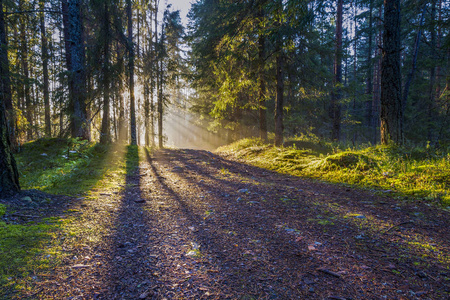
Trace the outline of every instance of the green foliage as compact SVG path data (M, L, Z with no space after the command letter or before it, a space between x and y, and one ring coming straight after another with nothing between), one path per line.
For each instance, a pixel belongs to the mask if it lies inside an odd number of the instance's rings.
M322 154L325 143L307 137L305 141L297 140L289 142L289 147L278 148L271 145L264 145L260 139L245 139L220 148L217 151L232 154L255 165L283 173L324 180L335 183L348 184L371 189L389 191L398 196L409 197L416 199L421 199L443 205L450 205L450 155L448 151L438 150L433 150L429 148L388 146L364 147L358 150L342 150L338 147L327 146L336 153ZM302 145L302 149L296 149L297 145Z
M106 156L109 146L102 145L76 139L41 139L34 142L28 143L24 145L22 150L16 157L20 174L20 182L23 189L36 189L55 194L77 195L85 192L97 182L104 174L110 166L105 163Z
M351 169L356 169L360 171L366 171L373 168L376 168L377 164L374 160L366 155L359 153L346 151L342 152L328 156L323 160L320 166L321 169L326 170Z
M9 294L20 285L20 281L32 281L32 275L47 268L58 261L58 256L47 248L48 243L56 236L60 228L60 221L52 219L46 219L36 225L32 223L23 225L8 224L0 220L0 298L9 299Z
M117 190L119 185L125 185L125 176L136 172L139 162L138 146L130 146L125 157L125 145L113 145L105 146L75 139L41 139L34 142L25 144L18 156L19 170L22 174L22 184L25 189L33 188L56 194L85 194L88 201L96 197L98 190L105 191L111 187ZM10 299L14 293L27 289L27 285L32 285L39 280L40 275L47 272L61 261L66 254L61 249L61 243L68 244L77 240L81 237L90 242L100 238L108 230L97 222L80 226L80 222L74 222L75 218L72 214L80 211L76 208L69 208L65 210L66 217L62 218L54 216L35 223L31 222L26 224L9 224L0 220L0 299ZM0 205L0 217L6 213L5 205Z

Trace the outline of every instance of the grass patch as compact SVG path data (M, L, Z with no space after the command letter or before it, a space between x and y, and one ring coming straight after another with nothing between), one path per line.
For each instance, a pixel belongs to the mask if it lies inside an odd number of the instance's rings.
M94 186L104 175L114 160L105 161L106 155L111 152L110 147L76 139L54 139L42 139L25 144L20 152L16 157L20 174L20 184L23 189L35 189L54 194L75 195L82 194Z
M244 139L218 149L217 151L227 154L231 154L254 165L282 173L328 181L329 182L347 184L366 188L392 191L399 196L420 199L446 206L450 206L450 155L447 150L435 150L428 148L413 148L393 146L386 146L364 147L360 149L341 149L334 145L324 143L317 139L308 138L288 141L284 147L274 147L273 145L265 144L259 139Z
M8 224L4 221L0 221L0 299L9 299L15 289L24 289L23 282L35 282L35 274L45 271L55 264L59 262L61 257L55 250L57 246L49 247L50 243L58 237L61 229L61 221L54 218L48 218L38 223L29 223L24 225L14 224ZM0 216L4 214L6 210L5 206L0 204Z
M77 200L73 203L69 203L75 206L59 210L65 213L64 217L53 216L36 223L32 222L25 224L10 224L0 219L0 299L21 298L22 293L31 291L44 274L50 272L68 254L62 250L63 246L76 247L80 242L94 244L103 239L110 229L108 225L91 216L87 215L80 204L98 199L99 195L106 192L118 192L126 186L126 176L136 172L139 164L138 148L130 146L125 156L126 149L124 145L113 145L105 146L75 139L43 139L25 144L16 157L20 174L20 181L23 189L37 189L51 194L68 195L77 195ZM0 218L7 210L6 205L0 205ZM105 205L110 199L103 199Z

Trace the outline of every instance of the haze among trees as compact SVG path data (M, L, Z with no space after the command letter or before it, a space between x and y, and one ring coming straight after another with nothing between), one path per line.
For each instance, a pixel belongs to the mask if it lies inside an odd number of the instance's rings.
M159 0L38 0L0 0L0 172L1 196L19 191L18 174L13 155L24 143L45 137L71 137L103 143L119 142L137 145L164 147L167 109L196 115L196 123L230 142L244 137L257 136L280 147L289 136L314 135L324 140L347 143L429 145L435 147L447 147L450 137L450 5L447 1L396 0L312 1L296 0L282 1L250 0L238 1L198 0L193 3L188 28L183 28L179 11L173 10L170 5L159 11Z

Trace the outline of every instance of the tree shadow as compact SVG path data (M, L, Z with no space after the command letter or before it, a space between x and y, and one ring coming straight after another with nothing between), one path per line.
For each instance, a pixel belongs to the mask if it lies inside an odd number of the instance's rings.
M326 257L321 250L327 248L326 254L335 254L350 263L355 259L364 264L364 270L356 266L350 271L372 277L374 285L380 285L385 281L396 283L402 281L396 272L402 272L413 278L417 278L416 273L421 269L402 261L406 254L410 259L419 259L424 252L408 244L408 240L383 236L383 232L371 227L377 222L382 220L371 206L360 205L356 208L349 199L353 197L369 197L374 203L380 200L363 192L350 192L344 187L333 187L330 193L330 187L324 184L305 181L295 177L278 175L279 179L271 187L272 191L266 194L266 180L255 178L254 174L268 171L252 166L225 160L211 153L188 150L164 150L164 154L167 158L157 160L160 169L171 170L172 174L192 188L199 187L203 195L189 195L193 198L186 202L186 195L177 194L173 179L171 187L158 170L148 152L147 159L160 187L168 196L176 201L189 223L189 227L199 227L208 230L200 230L195 233L195 239L201 243L201 247L213 260L219 275L210 275L212 281L221 283L223 288L236 296L243 292L242 285L232 287L226 284L239 282L246 286L245 292L259 297L264 286L266 295L277 295L282 298L300 295L310 297L308 286L308 270L298 276L295 271L298 265L308 266L310 272L317 273L317 268L339 269L340 261L335 258ZM243 240L258 240L258 249L264 249L266 260L262 263L258 261L251 261L250 268L247 259L241 267L237 262L227 261L227 254L237 250L231 245ZM322 278L323 281L332 281L336 292L349 296L354 295L365 298L364 287L348 286L340 278ZM281 278L285 290L270 291L269 285L251 287L251 283L259 280L260 273ZM235 184L232 179L224 180L217 175L224 166L228 167L233 174L239 173L242 183ZM442 268L446 262L439 262L436 258L428 260L427 272L437 277L435 267ZM196 167L185 162L185 153L181 156L179 151L190 153L197 156ZM394 264L396 271L381 275L376 270L381 266L390 266ZM423 288L432 281L429 277L427 280L414 280L413 288ZM429 239L446 247L445 235L438 234ZM276 269L286 272L281 274L267 267L272 260L277 262ZM212 158L219 162L212 166L204 163ZM214 216L214 210L225 212L227 214ZM246 248L239 246L239 250L245 258ZM212 211L213 217L205 217L206 211ZM225 275L232 267L234 274ZM436 290L445 293L444 289L436 286ZM268 233L267 228L273 228L273 232ZM195 207L194 202L204 203ZM178 168L174 168L173 164L178 164ZM267 199L274 196L278 199ZM199 180L198 175L205 179ZM244 188L244 192L237 191ZM402 217L400 213L395 217ZM310 245L313 250L308 251ZM321 188L328 194L324 194Z
M33 182L42 182L48 177L48 181L40 186L31 186L38 189L27 189L8 199L0 199L0 202L7 206L6 213L0 217L0 238L1 242L0 255L0 297L8 297L17 293L21 293L34 284L30 278L31 274L36 277L46 273L53 268L58 259L48 259L55 254L43 246L56 242L58 248L62 240L55 240L55 236L62 235L62 218L76 214L84 199L81 195L85 194L101 180L107 171L106 167L109 147L88 145L90 148L86 151L80 152L81 148L87 145L81 142L69 149L67 139L42 139L27 144L19 155L19 165L22 176L27 176L28 185ZM66 192L76 190L78 197L66 196ZM57 170L64 170L65 174L58 174Z
M137 146L128 146L126 157L126 174L125 187L121 193L118 207L114 214L114 220L112 224L112 234L106 242L105 248L108 252L104 254L107 258L107 263L99 270L98 278L102 283L102 291L96 295L96 299L136 299L149 288L149 285L152 281L152 273L148 266L151 259L149 255L151 241L148 240L151 236L153 219L145 213L145 204L146 200L142 192L142 184L139 163L139 150Z
M275 216L262 220L262 214L268 212L253 206L249 206L255 214L242 213L243 208L229 203L230 199L226 198L219 192L212 191L208 200L204 198L186 200L187 195L178 193L167 181L155 165L148 152L147 159L153 174L158 183L158 190L165 194L167 199L173 199L181 212L176 220L184 220L182 228L195 228L185 232L186 243L190 239L200 245L201 257L194 259L195 268L197 273L202 273L202 270L210 270L198 275L203 281L188 280L178 284L178 288L185 291L195 290L200 296L208 297L197 290L202 287L214 289L215 293L233 298L258 297L270 297L274 299L291 299L301 296L307 297L308 290L299 288L297 284L300 280L295 271L298 265L311 264L318 266L323 264L322 260L304 253L300 253L291 236L276 230L282 221ZM158 287L161 295L167 295L173 293L175 297L181 295L167 288L171 284ZM177 173L182 181L187 181L190 186L201 185L196 181L186 176L182 173ZM335 287L350 295L353 291L335 279ZM223 187L217 182L209 186L202 183L203 188L208 187ZM214 216L216 211L226 211L226 216ZM164 161L158 160L159 166L167 169L168 165L164 165ZM201 201L200 207L193 207L192 202ZM271 280L280 280L275 285ZM169 150L171 158L175 153ZM264 227L259 226L264 221ZM173 282L179 281L173 277ZM165 275L170 278L170 273ZM257 249L258 253L251 249ZM258 255L260 259L254 259ZM271 227L271 231L266 230Z

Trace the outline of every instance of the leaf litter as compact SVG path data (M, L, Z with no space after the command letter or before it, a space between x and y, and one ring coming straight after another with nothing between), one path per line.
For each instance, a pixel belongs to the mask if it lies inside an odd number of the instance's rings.
M106 231L97 240L87 241L85 236L78 236L78 244L63 245L69 254L62 264L40 281L29 284L28 297L42 299L443 299L449 296L450 265L448 256L450 244L448 212L417 203L407 203L361 191L278 174L205 151L165 149L151 153L141 153L140 168L127 174L126 184L120 192L100 191L101 200L85 202L78 217L79 224L100 223ZM410 217L418 210L422 217L410 224ZM246 202L231 200L245 197ZM334 220L328 223L314 220L323 220ZM366 205L367 200L374 204Z

